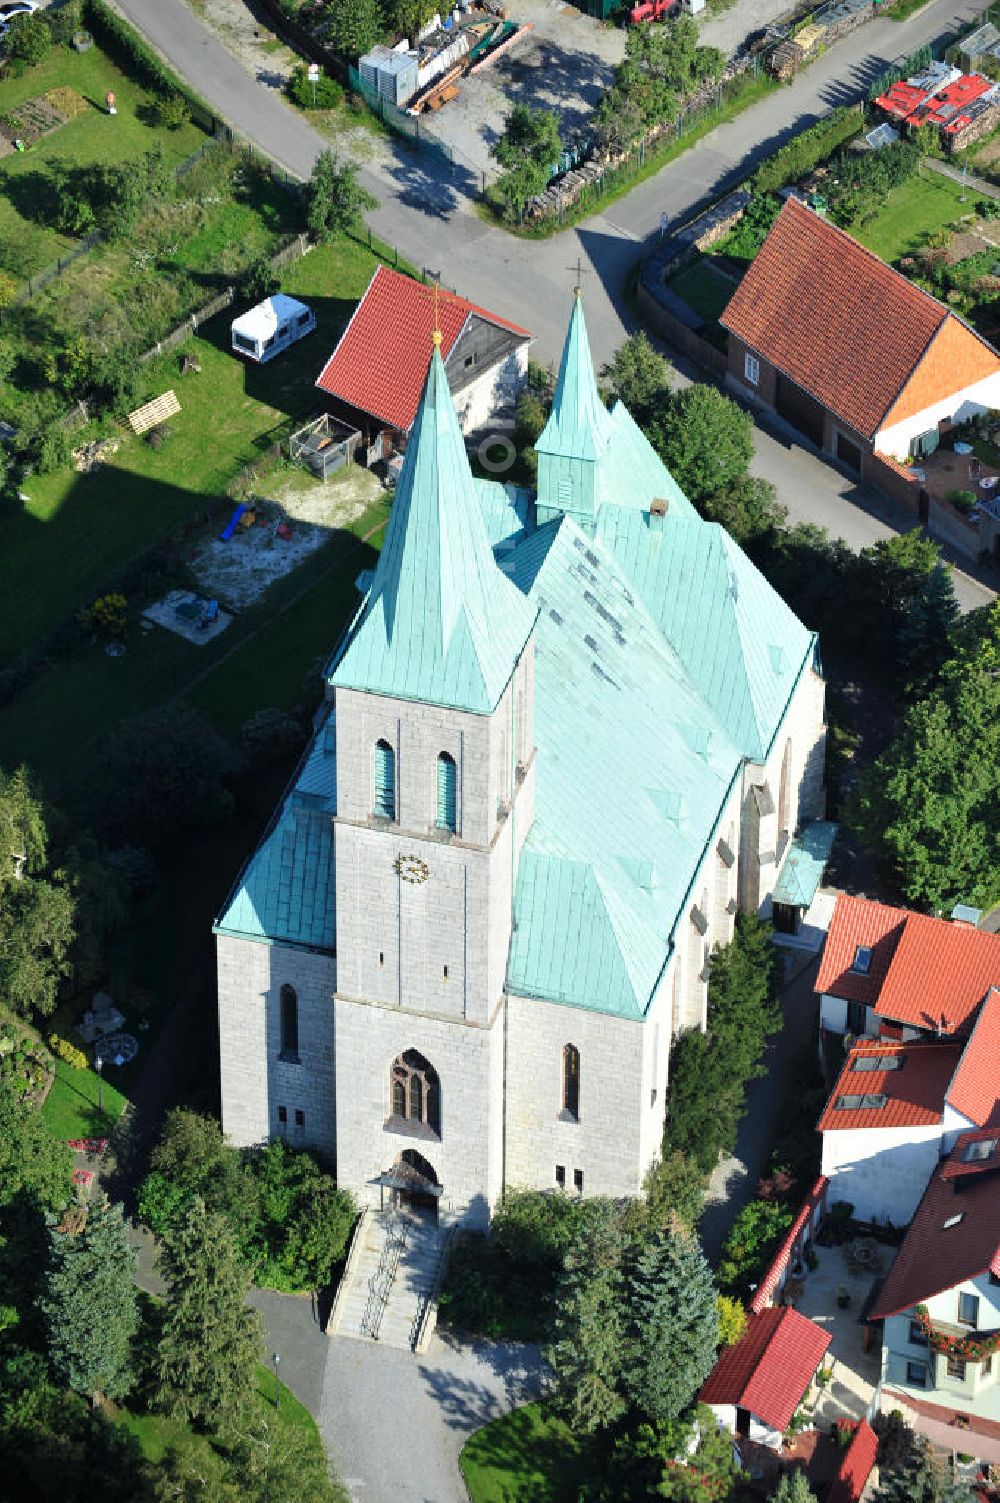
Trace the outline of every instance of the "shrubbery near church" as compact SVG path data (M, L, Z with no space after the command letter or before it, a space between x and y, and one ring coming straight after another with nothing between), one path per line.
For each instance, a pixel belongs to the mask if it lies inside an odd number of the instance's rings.
M158 1237L169 1242L182 1223L196 1197L201 1197L209 1211L223 1214L231 1228L240 1254L257 1283L294 1293L319 1288L330 1280L333 1269L344 1253L357 1210L352 1195L337 1188L333 1178L310 1152L291 1149L281 1139L261 1148L238 1150L228 1145L216 1120L179 1108L170 1113L139 1196L140 1215Z

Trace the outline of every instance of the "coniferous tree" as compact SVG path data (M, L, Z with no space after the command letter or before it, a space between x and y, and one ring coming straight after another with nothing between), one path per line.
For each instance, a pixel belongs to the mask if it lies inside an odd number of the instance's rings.
M625 1348L623 1245L621 1225L609 1201L605 1214L585 1226L577 1242L566 1253L562 1279L557 1289L554 1338L546 1354L556 1382L556 1406L573 1427L589 1433L608 1426L622 1415L626 1406L620 1389Z
M810 1486L804 1472L798 1469L792 1472L784 1474L780 1479L776 1490L773 1495L773 1503L816 1503L816 1495Z
M164 1410L192 1422L204 1430L231 1430L252 1400L256 1365L262 1348L262 1328L259 1316L244 1305L251 1278L238 1256L232 1231L224 1215L207 1211L204 1201L196 1196L184 1218L165 1246L160 1265L169 1289L156 1361L157 1401Z
M897 1467L880 1468L879 1485L872 1497L872 1503L973 1503L975 1492L966 1484L954 1480L929 1443L922 1437L917 1437L910 1459Z
M712 1274L698 1243L681 1222L675 1221L672 1227L658 1232L638 1253L628 1279L629 1344L623 1371L624 1388L636 1409L656 1426L676 1419L690 1404L714 1365L718 1342L719 1318Z
M49 1258L41 1310L47 1329L47 1350L55 1377L82 1395L105 1395L116 1400L129 1392L134 1380L132 1342L140 1324L134 1278L136 1255L129 1241L121 1206L102 1198L93 1204L84 1218L69 1213L50 1229Z

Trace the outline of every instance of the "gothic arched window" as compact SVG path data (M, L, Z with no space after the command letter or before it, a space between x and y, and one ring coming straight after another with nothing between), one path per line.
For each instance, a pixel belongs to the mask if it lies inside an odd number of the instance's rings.
M280 996L280 1056L287 1060L298 1063L298 1014L297 995L292 985L286 984L281 987Z
M439 1137L441 1132L440 1083L436 1072L426 1059L417 1050L408 1050L394 1061L390 1073L390 1092L393 1117L423 1128Z
M395 821L396 803L395 772L395 755L392 747L384 739L378 741L375 748L374 765L374 796L373 809L376 816Z
M454 758L446 752L442 752L437 758L436 773L436 824L437 828L455 832L457 828L457 768Z
M789 738L785 745L780 774L778 808L778 831L777 854L779 860L788 842L790 831L791 787L791 766L792 744Z
M563 1112L574 1120L579 1120L580 1066L580 1052L573 1044L566 1044L563 1051Z

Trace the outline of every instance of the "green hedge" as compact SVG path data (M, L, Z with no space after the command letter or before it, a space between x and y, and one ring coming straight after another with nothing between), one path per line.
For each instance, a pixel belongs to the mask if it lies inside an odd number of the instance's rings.
M846 106L837 109L820 122L796 135L758 167L751 180L753 192L760 194L775 190L797 180L823 161L845 142L857 134L863 123L858 106Z
M84 22L102 48L128 71L159 96L179 95L190 105L194 123L212 134L219 122L212 110L171 71L132 27L101 0L84 0Z

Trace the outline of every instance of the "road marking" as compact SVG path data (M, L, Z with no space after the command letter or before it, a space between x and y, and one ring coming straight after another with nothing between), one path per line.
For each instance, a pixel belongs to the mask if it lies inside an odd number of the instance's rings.
M637 242L642 238L631 231L609 219L605 215L605 222L620 235Z

